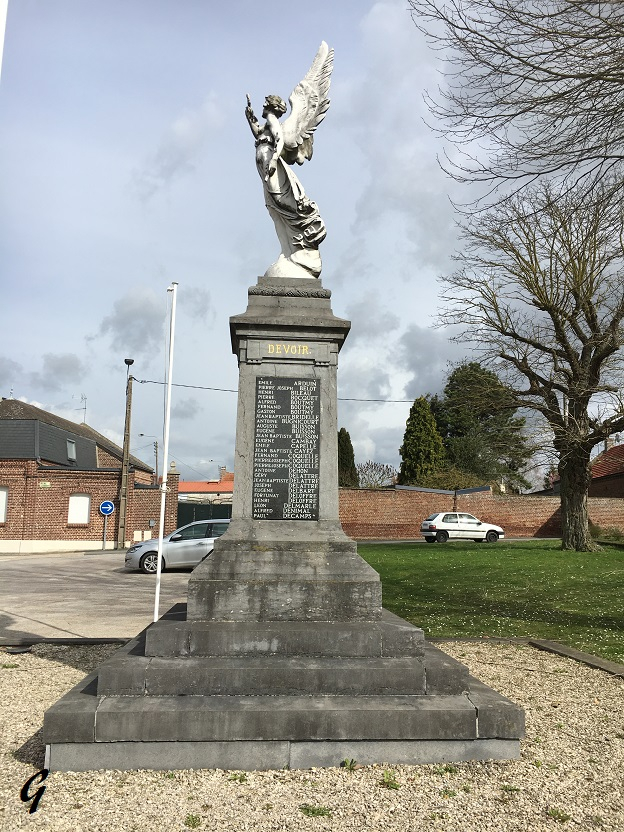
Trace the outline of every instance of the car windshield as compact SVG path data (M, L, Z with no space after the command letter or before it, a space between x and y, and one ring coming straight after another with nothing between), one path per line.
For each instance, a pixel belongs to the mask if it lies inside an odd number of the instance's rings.
M438 515L438 513L436 513L426 518L425 522L434 520Z

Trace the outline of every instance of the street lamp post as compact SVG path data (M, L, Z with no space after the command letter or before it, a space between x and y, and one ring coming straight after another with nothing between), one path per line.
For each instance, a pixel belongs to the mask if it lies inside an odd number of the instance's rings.
M130 372L130 368L134 362L133 358L124 359L127 369L126 403L123 446L121 480L117 548L125 548L126 532L127 497L128 493L129 461L130 435L132 396L132 386L133 378Z

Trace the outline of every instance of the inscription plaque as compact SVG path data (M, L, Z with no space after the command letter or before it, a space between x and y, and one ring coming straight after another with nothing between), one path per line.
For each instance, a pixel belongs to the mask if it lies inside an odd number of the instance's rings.
M256 383L255 427L252 504L253 519L282 520L318 520L319 490L320 400L320 383L318 379L258 377Z

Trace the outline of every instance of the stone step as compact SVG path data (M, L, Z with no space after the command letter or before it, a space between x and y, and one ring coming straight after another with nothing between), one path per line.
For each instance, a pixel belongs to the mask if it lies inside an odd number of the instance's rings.
M303 656L384 657L422 656L424 637L422 630L383 610L382 621L356 623L340 622L196 622L161 620L147 628L145 655L166 657L181 656L243 656L280 655Z
M84 679L45 712L43 737L46 745L109 742L154 742L268 740L318 741L371 740L517 739L524 736L524 713L517 705L472 677L469 681L469 693L453 696L182 696L149 697L145 696L98 696L96 671Z
M326 694L333 695L424 695L426 691L425 672L422 659L406 658L359 658L355 659L270 656L237 658L219 657L153 658L121 656L110 660L101 666L98 678L98 695L115 696L139 695L154 696L238 696L242 695L257 696L266 695L289 696ZM452 679L448 673L447 688L452 686ZM464 688L460 685L456 693L461 693Z
M98 742L133 741L137 742L158 741L315 740L438 739L473 739L477 737L477 710L467 696L199 696L169 697L126 696L102 698L97 709L93 739Z

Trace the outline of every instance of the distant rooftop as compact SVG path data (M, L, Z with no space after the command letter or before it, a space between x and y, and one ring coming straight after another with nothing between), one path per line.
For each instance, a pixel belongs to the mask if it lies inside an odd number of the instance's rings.
M93 441L104 450L121 459L123 455L123 450L109 439L85 423L79 424L43 410L33 405L14 399L1 398L0 403L0 419L11 420L25 420L38 421L45 424L51 425ZM130 455L130 464L134 467L153 474L152 468L135 456Z
M216 481L179 481L178 494L201 493L232 493L234 485L234 474L223 467L220 470L220 479Z
M592 478L607 476L624 473L624 444L618 444L609 448L594 458L592 462Z

